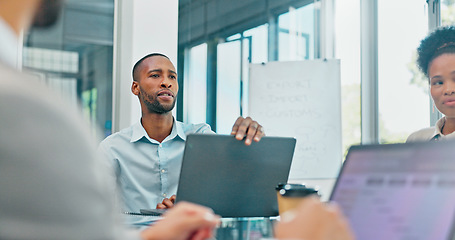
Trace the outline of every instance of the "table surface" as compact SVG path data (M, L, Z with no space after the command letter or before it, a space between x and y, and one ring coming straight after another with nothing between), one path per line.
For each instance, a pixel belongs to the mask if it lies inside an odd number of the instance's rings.
M214 239L221 240L257 240L262 239L273 238L273 226L274 222L278 221L280 217L252 217L250 218L222 218L220 226L216 230ZM153 223L158 220L162 217L151 216L129 215L124 215L127 217L125 219L127 224L140 229L144 229L153 224Z

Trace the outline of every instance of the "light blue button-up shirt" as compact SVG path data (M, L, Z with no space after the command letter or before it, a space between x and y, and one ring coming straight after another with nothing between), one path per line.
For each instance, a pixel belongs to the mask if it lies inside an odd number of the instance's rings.
M165 138L162 143L150 138L140 122L139 122L108 137L100 143L99 150L105 156L113 166L119 191L123 200L125 211L137 212L141 209L146 208L153 208L164 199L176 194L182 160L185 145L186 135L193 133L214 133L207 124L186 124L174 120L173 128L170 135Z

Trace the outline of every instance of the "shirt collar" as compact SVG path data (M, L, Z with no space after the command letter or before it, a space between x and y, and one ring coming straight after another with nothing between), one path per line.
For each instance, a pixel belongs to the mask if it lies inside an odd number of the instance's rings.
M12 67L17 68L18 49L19 47L19 39L11 27L0 17L0 37L1 35L0 42L0 61L3 62Z
M132 126L132 135L130 141L131 142L136 142L143 138L144 137L148 137L148 135L144 128L143 127L140 120Z
M138 121L137 123L132 126L132 135L130 141L131 142L136 142L145 137L145 138L149 139L149 141L158 143L157 141L150 138L141 123L141 121ZM175 121L175 117L173 120L173 126L170 135L166 137L163 141L164 142L173 139L178 136L179 137L183 140L185 141L186 139L186 135L183 127L183 123L178 121Z
M182 122L176 121L174 119L174 124L173 129L174 127L176 128L177 136L178 136L183 140L185 141L186 139L186 134L184 130L184 124Z
M445 117L440 118L438 121L437 121L435 125L435 129L433 134L430 139L438 139L442 136L444 135L442 134L441 130L443 127L445 123Z

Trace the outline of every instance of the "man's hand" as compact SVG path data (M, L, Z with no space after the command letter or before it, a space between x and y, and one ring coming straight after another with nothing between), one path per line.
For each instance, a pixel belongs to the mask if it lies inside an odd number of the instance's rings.
M169 198L164 198L162 202L157 204L156 209L163 209L172 208L174 205L176 197L176 195L173 195Z
M214 214L211 209L195 204L185 202L181 202L164 214L162 219L158 221L152 226L141 232L142 239L148 239L152 240L157 239L180 240L192 239L197 240L207 239L212 237L214 228L220 223L220 217Z
M275 226L275 237L279 239L290 239L333 240L353 240L354 238L353 234L350 229L346 220L337 206L332 203L326 205L314 197L309 197L303 200L300 206L294 211L285 212L281 217L281 221Z
M246 145L251 145L252 141L253 140L257 142L261 141L260 140L265 134L263 127L257 122L253 120L249 117L245 118L241 117L238 117L232 128L232 130L231 135L235 135L236 140L242 140L246 135L245 144Z

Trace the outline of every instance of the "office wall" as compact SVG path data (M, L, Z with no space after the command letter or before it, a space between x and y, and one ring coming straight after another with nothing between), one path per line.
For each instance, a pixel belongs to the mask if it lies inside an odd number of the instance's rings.
M114 29L114 64L115 68L114 72L113 107L113 133L136 122L141 116L140 106L136 96L131 93L131 70L135 62L145 55L152 52L160 52L169 56L173 63L177 65L177 47L178 25L178 0L117 0L116 3L117 8Z

